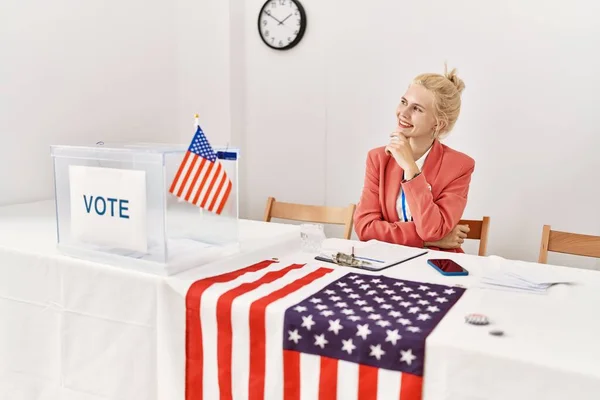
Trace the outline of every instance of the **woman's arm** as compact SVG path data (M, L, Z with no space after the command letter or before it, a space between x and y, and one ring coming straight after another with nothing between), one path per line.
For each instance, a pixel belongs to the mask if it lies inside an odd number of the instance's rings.
M425 242L424 246L429 248L446 249L456 249L460 248L462 244L467 237L470 230L469 225L457 225L450 233L443 238L437 241L431 242Z
M354 227L358 237L362 241L374 239L414 247L424 247L424 241L418 236L415 222L389 222L384 220L379 199L379 163L374 162L373 158L374 154L370 152L367 158L366 169L364 184L360 200L357 206L354 217Z
M439 197L434 201L432 193L429 187L425 176L421 174L403 184L407 202L414 220L417 234L427 242L435 242L445 237L456 227L466 206L471 177L474 170L474 161L469 158L467 163L463 164L460 172L454 180L444 188Z

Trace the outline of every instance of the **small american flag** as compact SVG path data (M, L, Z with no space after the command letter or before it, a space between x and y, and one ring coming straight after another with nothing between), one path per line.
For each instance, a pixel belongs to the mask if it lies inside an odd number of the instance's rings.
M172 183L169 192L184 200L209 211L221 214L230 194L232 187L232 183L201 128L197 124L197 130Z
M328 400L421 400L426 338L463 294L465 289L441 285L402 280L379 275L369 275L342 268L331 269L314 264L288 264L268 260L241 269L197 281L191 286L186 297L186 400L298 400L305 399Z

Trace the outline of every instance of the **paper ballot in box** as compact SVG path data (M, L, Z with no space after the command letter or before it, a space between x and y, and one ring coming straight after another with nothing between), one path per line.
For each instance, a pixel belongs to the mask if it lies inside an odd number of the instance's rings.
M64 253L79 257L159 274L168 275L198 266L239 250L238 217L238 149L211 148L207 141L203 151L208 154L207 145L214 156L194 156L196 135L190 146L172 146L146 143L116 144L107 143L90 146L51 146L54 168L58 247Z

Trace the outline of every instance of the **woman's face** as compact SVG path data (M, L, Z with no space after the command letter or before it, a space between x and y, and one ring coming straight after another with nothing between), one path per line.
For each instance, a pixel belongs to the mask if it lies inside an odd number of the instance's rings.
M412 84L401 99L396 111L398 126L398 131L408 138L412 138L428 136L432 137L437 123L434 106L434 97L432 93L419 84Z

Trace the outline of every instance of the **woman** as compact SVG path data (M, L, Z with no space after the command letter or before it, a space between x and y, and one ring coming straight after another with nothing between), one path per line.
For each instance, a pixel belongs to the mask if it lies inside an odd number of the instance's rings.
M465 86L454 70L450 72L446 70L444 75L427 73L417 76L404 94L396 111L398 124L388 145L373 149L368 153L364 186L354 217L354 228L360 240L374 239L414 247L428 247L461 252L460 246L466 237L468 226L458 225L466 206L469 186L474 168L474 160L468 156L441 144L439 140L447 135L455 125L460 112L462 92Z

